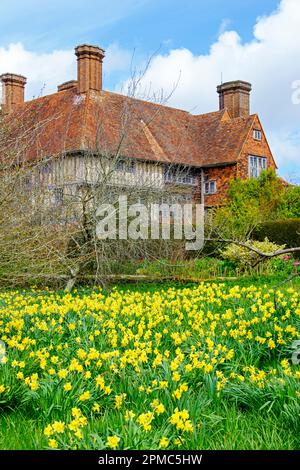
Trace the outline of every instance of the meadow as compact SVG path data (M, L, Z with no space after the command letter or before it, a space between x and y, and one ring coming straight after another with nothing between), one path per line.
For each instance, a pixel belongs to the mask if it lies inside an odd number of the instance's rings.
M0 292L0 338L5 349L0 357L0 449L298 449L300 445L300 366L292 362L293 342L300 339L300 295L298 286L276 287L262 283L203 283L184 286L174 285L134 287L119 286L109 290L78 289L69 294L63 292L37 289Z

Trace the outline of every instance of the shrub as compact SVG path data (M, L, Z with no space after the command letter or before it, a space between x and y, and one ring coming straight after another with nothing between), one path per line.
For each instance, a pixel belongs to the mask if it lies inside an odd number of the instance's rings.
M294 186L284 183L282 179L277 176L273 169L262 172L259 178L252 178L245 180L236 179L231 182L226 198L221 205L213 210L212 224L221 237L226 238L242 240L249 238L253 238L253 233L260 224L264 224L265 221L295 219L300 217L300 186ZM273 238L273 233L266 232L264 231L258 239L263 241L266 236L276 243L289 245L289 236L284 239Z
M300 246L300 218L295 219L291 219L270 221L262 224L257 228L253 234L254 238L261 241L265 239L266 237L274 243L283 244L290 248Z
M225 249L221 251L221 255L224 259L235 263L239 268L245 269L250 266L254 264L260 259L259 255L253 251L233 243L228 245ZM285 245L278 245L269 241L266 237L264 241L247 240L246 244L255 248L265 253L272 253L278 250L285 248Z

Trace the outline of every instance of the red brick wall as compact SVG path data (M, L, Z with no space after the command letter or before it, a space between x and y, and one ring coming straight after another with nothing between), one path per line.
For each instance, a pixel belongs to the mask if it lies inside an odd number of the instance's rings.
M217 193L210 195L205 195L205 205L209 206L213 206L218 205L223 203L226 198L226 195L229 188L230 182L232 179L236 178L236 166L234 165L223 167L219 167L206 169L203 175L209 178L209 180L216 180L216 187Z

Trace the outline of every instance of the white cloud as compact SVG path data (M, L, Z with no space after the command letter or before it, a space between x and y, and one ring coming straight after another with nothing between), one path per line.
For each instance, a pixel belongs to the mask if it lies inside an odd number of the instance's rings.
M132 57L132 53L129 51L120 47L117 43L112 43L106 50L106 54L105 61L103 69L104 75L106 74L108 75L114 72L128 71L131 63Z
M66 50L62 50L54 51L48 54L40 54L26 50L21 43L10 44L7 48L0 48L0 73L15 73L25 75L28 79L28 83L26 87L26 95L28 100L35 96L42 94L47 94L55 91L57 86L63 82L75 78L75 73L76 61L72 51Z
M217 41L211 47L208 54L197 56L186 48L171 50L168 54L155 56L142 81L142 88L155 90L162 89L167 95L180 76L179 84L169 101L170 105L186 109L196 114L215 110L218 106L218 99L215 86L220 83L222 75L224 81L239 79L250 81L254 86L251 98L252 111L260 114L282 174L289 174L296 166L300 175L300 135L298 131L300 120L300 105L296 106L292 102L292 83L300 77L300 0L281 0L277 10L267 17L258 18L253 29L253 40L245 44L236 31L222 32ZM221 26L224 30L224 21Z
M6 47L0 47L0 74L8 72L11 73L22 74L28 78L28 82L26 86L26 99L55 92L58 85L66 81L76 78L76 58L73 50L54 50L53 52L41 54L26 50L22 43L14 43ZM128 70L131 58L131 54L127 51L122 49L116 44L112 44L106 49L105 70L105 76L109 76L112 72Z

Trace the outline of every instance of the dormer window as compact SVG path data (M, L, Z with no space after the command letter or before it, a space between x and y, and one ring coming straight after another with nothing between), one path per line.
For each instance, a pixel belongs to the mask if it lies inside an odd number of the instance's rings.
M256 129L254 129L253 132L253 138L256 140L261 141L262 139L262 132L260 130Z

